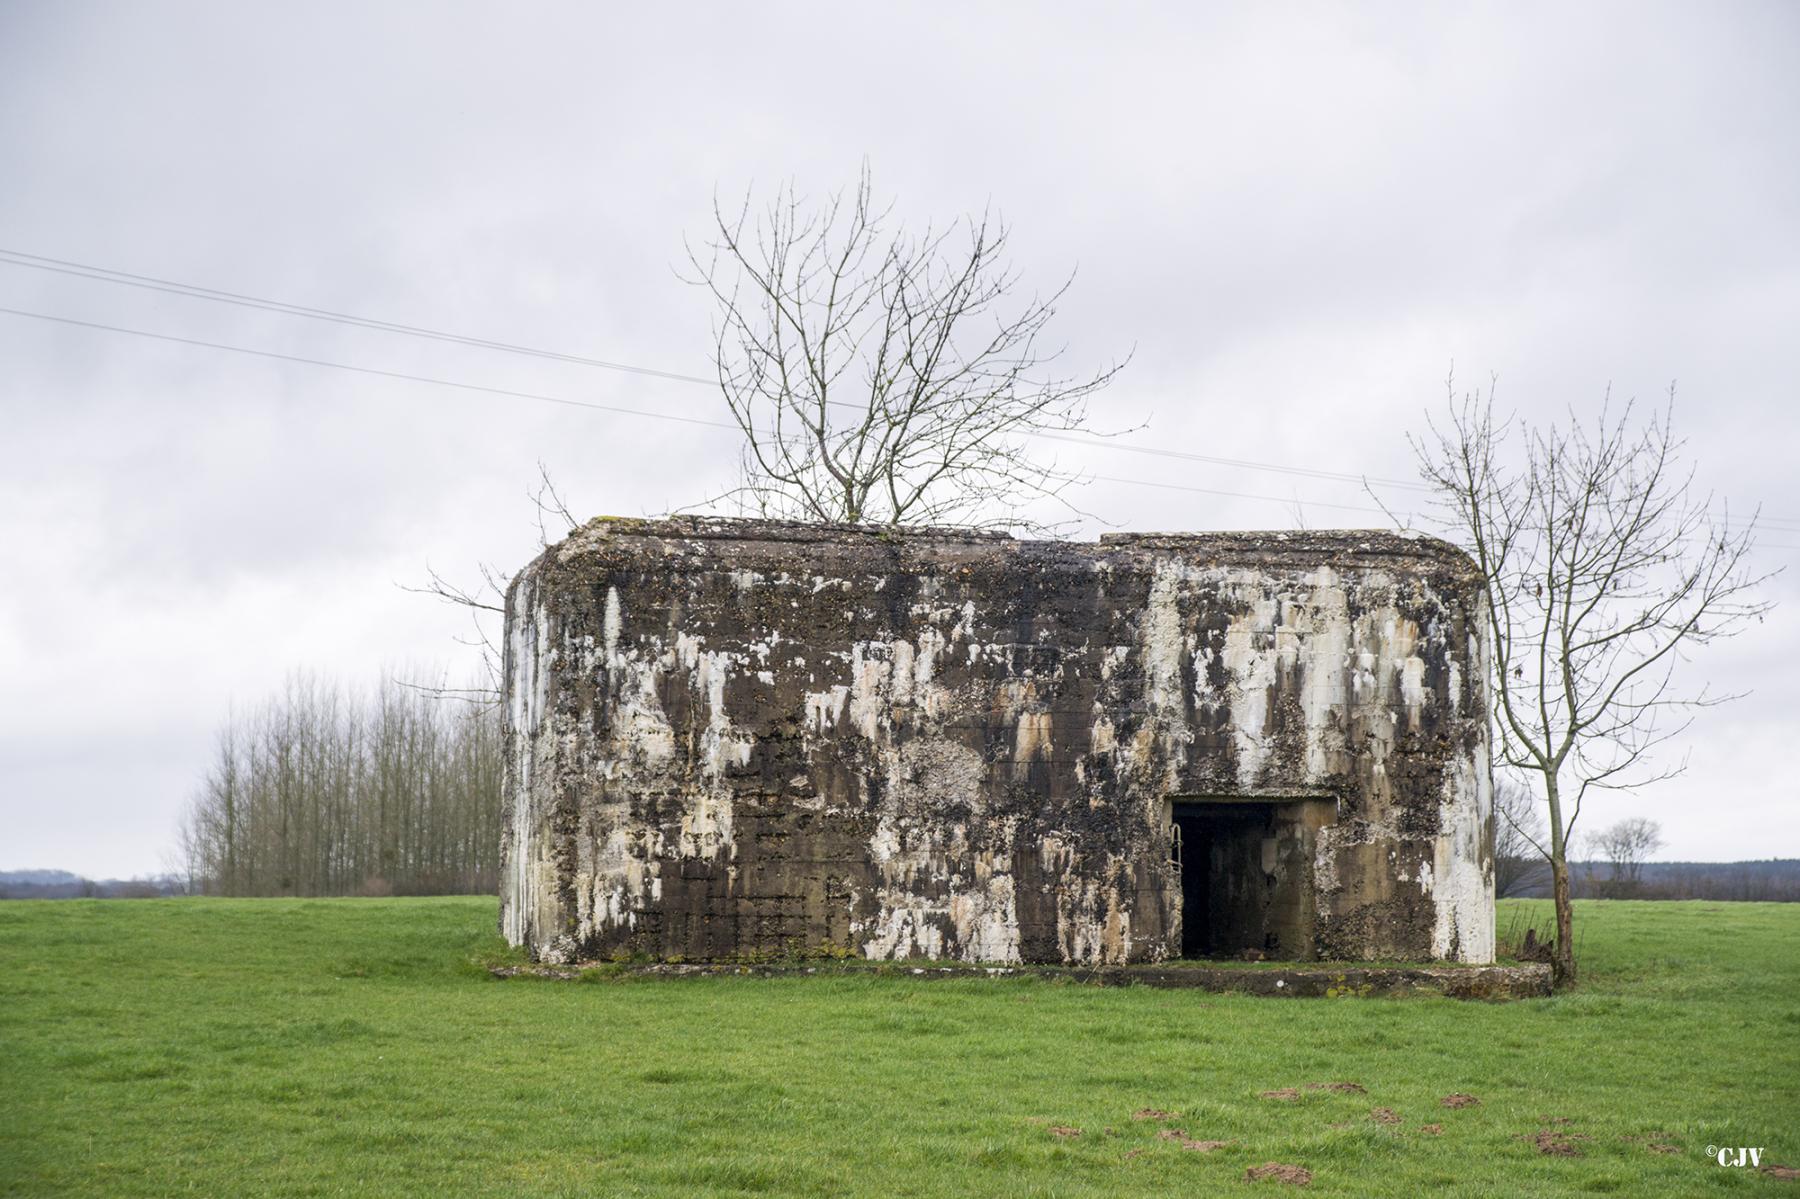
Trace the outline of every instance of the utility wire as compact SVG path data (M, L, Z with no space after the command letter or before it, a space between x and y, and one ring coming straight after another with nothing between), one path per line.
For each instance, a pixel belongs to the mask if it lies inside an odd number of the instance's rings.
M512 390L244 347L4 307L0 307L0 313L246 355L452 388L512 398L526 399L561 405L678 422L693 425L737 431L738 425L679 415L596 403L549 395Z
M572 407L648 418L737 432L738 425L681 415L578 400L565 397L495 387L252 348L1 306L0 313L19 317L274 360L314 366L510 398L524 399ZM1281 503L1302 508L1309 506L1385 515L1417 516L1412 513L1391 514L1384 509L1286 497L1262 495L1145 480L1093 475L1095 481L1242 499ZM1764 545L1763 549L1800 550L1800 545Z
M1319 507L1389 516L1393 515L1416 517L1416 513L1391 513L1378 507L1360 506L1267 495L1258 495L1139 479L1131 479L1097 475L1088 475L1092 481L1132 485L1210 495L1281 503L1293 507Z
M178 295L353 326L647 376L714 387L718 380L552 351L359 316L83 264L0 248L0 263Z
M0 247L0 264L19 266L88 279L380 331L704 386L717 386L715 379L594 358L323 309L14 250ZM1370 477L1353 473L1289 466L1140 445L1103 438L1034 431L1023 434L1037 439L1256 471L1429 493L1431 486L1417 481ZM1775 531L1800 532L1800 520L1766 517L1758 522ZM826 401L831 406L861 410L862 406L842 401ZM1365 507L1315 504L1349 510L1380 511ZM692 423L728 428L735 426L695 419ZM580 401L551 399L555 402L582 405ZM603 410L637 412L588 404ZM345 365L344 369L383 373ZM330 365L306 359L293 359L317 365ZM1727 525L1746 523L1728 519ZM212 347L233 350L237 348L219 345ZM415 380L419 377L394 375Z
M717 386L717 379L611 361L318 308L14 250L0 247L0 263L93 280L344 325L709 387ZM1136 444L1103 438L1034 431L1023 434L1032 438L1156 457L1391 489L1430 492L1432 487L1420 482L1246 460ZM1776 532L1800 532L1800 520L1764 517L1757 522ZM843 401L826 401L829 406L860 410L863 406ZM1380 511L1365 507L1317 504L1349 510ZM735 426L697 420L692 423L728 428ZM555 399L551 401L579 405L579 401ZM1748 523L1740 520L1726 520L1728 526ZM346 365L342 368L380 373ZM293 360L328 365L305 359Z
M0 247L0 264L19 266L98 281L380 331L704 386L716 387L719 380L576 355L333 311L17 251ZM1280 465L1135 444L1103 438L1036 432L1027 436L1130 453L1304 477L1429 492L1429 486L1415 481L1367 477L1359 474ZM843 401L826 401L830 406L861 410L863 406Z

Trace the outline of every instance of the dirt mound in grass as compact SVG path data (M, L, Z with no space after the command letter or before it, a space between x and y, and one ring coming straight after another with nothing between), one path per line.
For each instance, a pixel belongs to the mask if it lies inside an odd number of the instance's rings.
M1181 1114L1154 1108L1142 1108L1132 1113L1132 1119L1137 1120L1148 1120L1165 1121L1179 1119Z
M1591 1142L1592 1138L1579 1134L1565 1132L1558 1129L1544 1129L1535 1134L1518 1138L1534 1144L1541 1154L1553 1156L1580 1157L1584 1154L1575 1142Z
M1442 1098L1440 1102L1444 1107L1454 1109L1461 1109L1480 1105L1480 1100L1475 1096L1463 1093L1453 1093Z
M1293 1185L1304 1186L1310 1184L1313 1178L1312 1172L1301 1166L1270 1162L1262 1165L1248 1168L1246 1172L1246 1181L1275 1181Z

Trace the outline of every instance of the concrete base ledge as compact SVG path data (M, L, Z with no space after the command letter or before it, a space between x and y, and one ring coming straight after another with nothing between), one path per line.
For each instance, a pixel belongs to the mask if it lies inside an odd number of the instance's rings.
M572 981L588 975L657 978L867 976L932 980L1032 978L1063 982L1105 985L1137 985L1276 997L1323 998L1433 996L1483 1000L1510 1000L1551 995L1551 970L1547 964L1471 966L1324 964L1281 966L1198 963L1120 966L1094 969L1052 966L976 966L941 964L852 962L811 964L785 963L605 963L492 967L490 973L499 978L524 977Z

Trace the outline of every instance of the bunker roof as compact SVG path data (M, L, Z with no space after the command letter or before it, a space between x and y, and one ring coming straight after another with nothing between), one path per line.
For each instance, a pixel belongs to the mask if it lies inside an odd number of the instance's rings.
M594 518L548 552L564 564L591 553L626 548L619 543L640 540L693 543L691 550L704 554L703 543L715 541L903 549L915 554L938 546L965 554L977 548L1034 559L1082 557L1098 560L1142 554L1224 565L1285 567L1320 564L1361 568L1382 567L1406 572L1445 571L1473 583L1479 572L1465 551L1444 540L1417 532L1372 529L1203 532L1199 533L1125 532L1102 534L1097 541L1016 539L1006 532L954 526L910 526L834 524L704 516L679 516L657 519L602 516Z

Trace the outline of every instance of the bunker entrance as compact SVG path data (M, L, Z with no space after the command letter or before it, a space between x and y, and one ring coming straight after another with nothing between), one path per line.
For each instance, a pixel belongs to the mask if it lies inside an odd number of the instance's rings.
M1235 797L1176 799L1170 803L1171 873L1178 876L1181 895L1181 957L1188 958L1240 957L1253 952L1273 959L1303 959L1315 956L1313 935L1316 909L1313 863L1317 829L1333 820L1336 806L1331 799L1269 800Z

